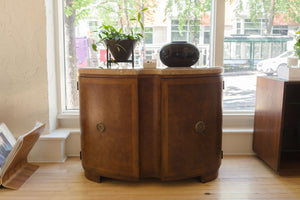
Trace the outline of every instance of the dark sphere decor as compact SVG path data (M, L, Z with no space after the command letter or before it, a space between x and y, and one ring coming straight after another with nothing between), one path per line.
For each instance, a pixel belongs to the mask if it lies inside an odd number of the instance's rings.
M199 57L199 51L196 46L187 42L183 41L178 41L176 42L172 42L162 47L160 51L160 58L163 64L169 67L189 67L193 65L198 61Z

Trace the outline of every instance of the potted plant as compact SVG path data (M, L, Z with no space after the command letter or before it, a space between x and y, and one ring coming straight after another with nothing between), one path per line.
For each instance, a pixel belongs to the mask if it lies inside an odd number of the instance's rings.
M128 33L124 33L122 28L118 29L110 25L103 25L99 27L99 33L98 35L100 40L97 44L93 44L92 46L95 51L97 51L97 45L98 43L102 43L109 51L112 56L112 60L115 62L122 61L127 61L131 55L139 40L140 41L143 37L144 36L140 33L135 32L132 30ZM132 21L136 21L140 26L142 31L144 28L143 24L141 20L141 12L143 12L148 9L146 8L143 9L137 13L137 17L135 18L129 19Z

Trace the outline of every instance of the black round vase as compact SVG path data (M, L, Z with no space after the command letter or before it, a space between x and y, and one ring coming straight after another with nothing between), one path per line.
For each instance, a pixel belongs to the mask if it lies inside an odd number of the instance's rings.
M196 46L193 45L184 41L176 41L178 42L173 42L166 45L161 48L160 53L160 58L163 64L169 67L189 67L193 65L198 61L199 57L199 51Z

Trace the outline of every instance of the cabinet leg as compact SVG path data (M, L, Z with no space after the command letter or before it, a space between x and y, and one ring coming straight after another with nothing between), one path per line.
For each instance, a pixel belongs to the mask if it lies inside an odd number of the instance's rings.
M103 177L101 176L97 173L92 171L86 170L85 171L85 177L90 180L92 181L101 183L103 181Z
M200 182L205 183L213 180L217 178L218 176L218 169L217 171L210 173L205 174L201 176L195 178Z

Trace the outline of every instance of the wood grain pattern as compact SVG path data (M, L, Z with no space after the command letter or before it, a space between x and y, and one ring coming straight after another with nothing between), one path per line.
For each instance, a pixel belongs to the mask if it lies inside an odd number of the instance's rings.
M179 181L163 182L157 179L148 179L137 182L130 182L113 179L105 179L101 184L90 181L85 177L80 161L78 157L70 158L63 164L39 164L40 168L33 174L19 190L0 189L0 200L14 200L18 199L27 200L78 200L82 199L95 200L103 199L108 200L154 200L183 200L196 200L194 199L206 200L299 200L300 196L300 176L294 177L285 177L279 176L275 173L260 160L253 156L225 156L220 167L218 178L213 181L205 183L200 183L195 179L188 179Z
M284 89L284 82L266 78L258 77L257 80L256 98L255 115L254 124L253 149L259 157L263 158L267 164L271 166L274 170L278 171L278 162L280 154L279 152L280 150L279 145L281 130L283 101Z
M157 76L139 76L139 91L139 134L140 170L140 178L147 178L151 177L160 178L161 158L160 160L161 150L161 126L160 119L161 121L160 112L161 108L160 101L161 96L160 85L160 78Z
M265 161L271 168L281 175L291 175L300 174L300 91L300 81L287 81L263 77L258 77L257 80L256 106L255 113L254 128L253 149L261 159Z
M95 174L104 174L110 177L130 179L138 179L139 175L138 133L137 82L136 78L119 79L95 78L84 78L80 78L80 106L81 128L81 137L82 163L85 170L88 171L87 177L91 179ZM96 126L100 121L105 124L105 130L102 134L98 132Z
M174 180L186 177L194 177L201 176L204 182L216 178L219 167L221 163L221 146L222 122L221 118L222 112L221 105L222 81L221 77L178 78L163 79L162 82L162 167L162 176L164 180ZM196 133L194 129L197 122L202 121L205 125L205 129L203 133Z
M107 75L104 69L96 74L96 70L86 69L81 69L79 77L82 161L86 177L94 181L100 181L100 177L118 178L124 180L138 180L142 178L159 178L163 180L175 180L193 177L201 177L201 181L206 182L216 178L221 161L221 144L222 110L221 106L222 92L222 76L218 74L211 74L211 70L198 70L200 74L183 74L187 71L198 71L190 68L178 70L165 69L159 75L159 70L152 74L146 74L142 71L130 70L119 70L113 75L111 70ZM195 134L194 127L198 121L204 121L206 125L206 130L204 134ZM99 121L105 124L105 133L97 133L96 125Z

